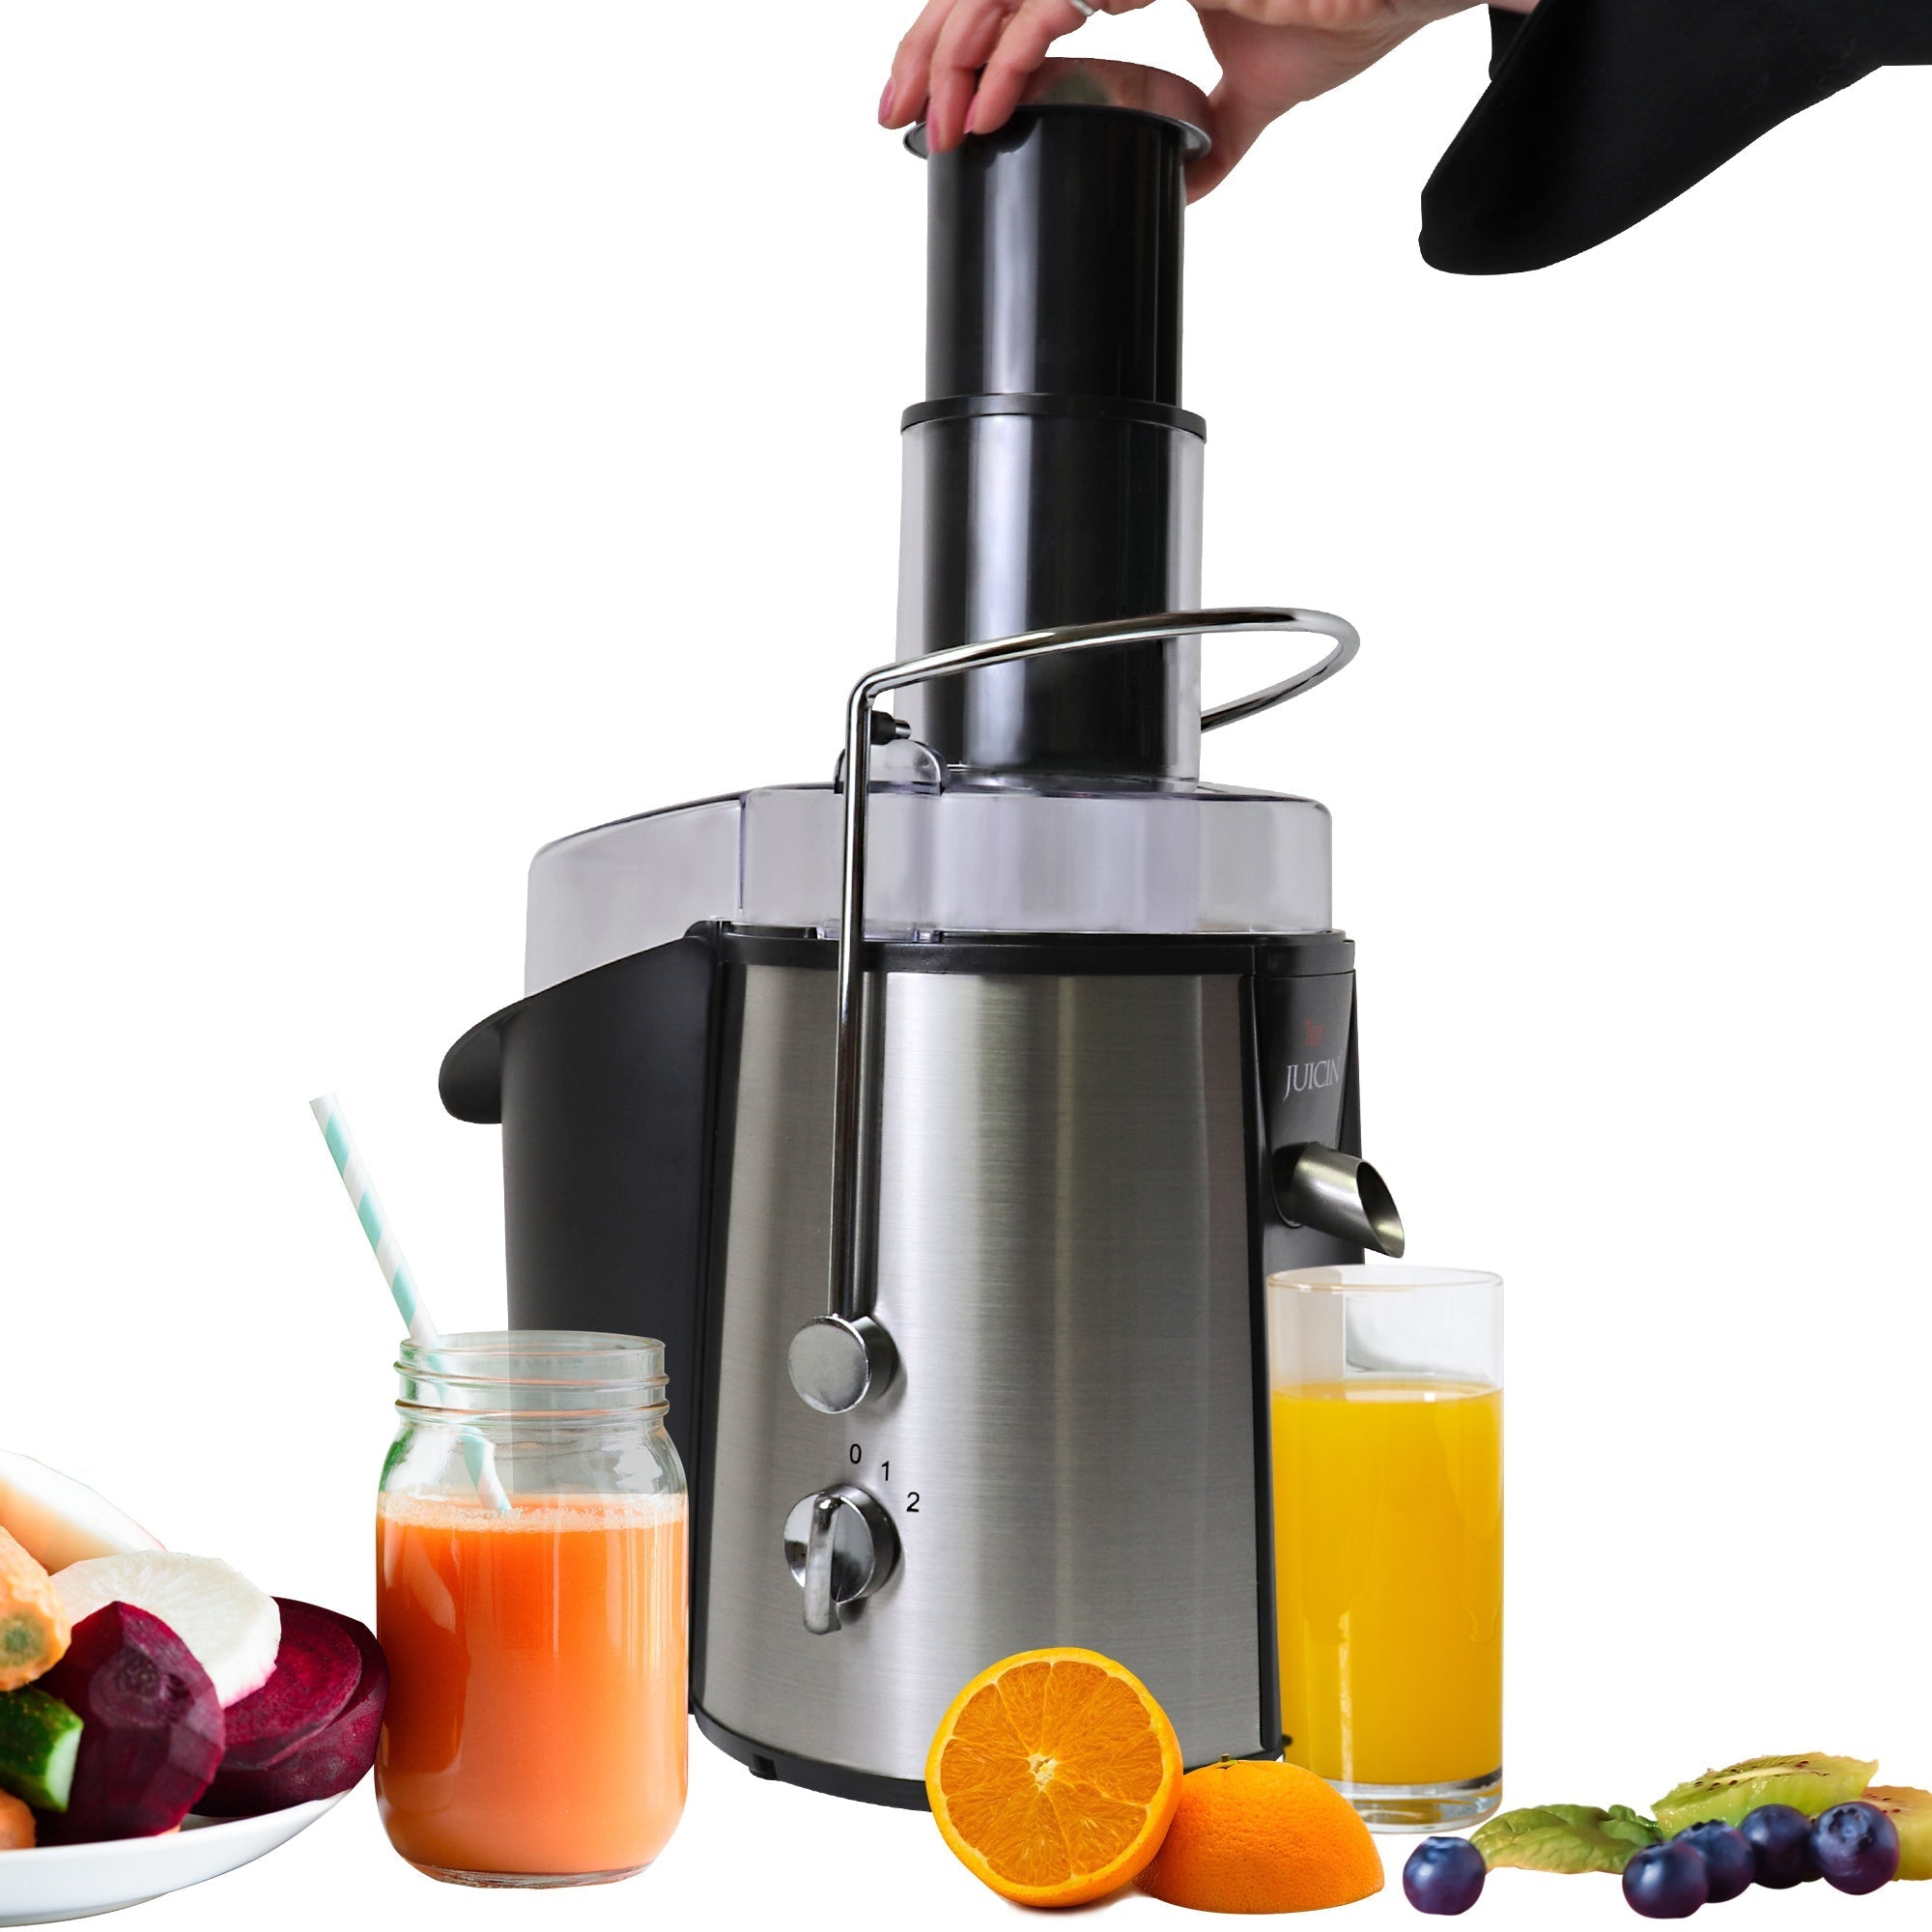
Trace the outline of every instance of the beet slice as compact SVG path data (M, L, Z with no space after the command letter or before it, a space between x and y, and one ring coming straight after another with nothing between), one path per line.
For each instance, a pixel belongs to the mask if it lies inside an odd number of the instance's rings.
M155 1834L174 1829L208 1790L226 1746L223 1713L211 1679L175 1633L157 1617L131 1605L114 1602L77 1623L67 1654L38 1683L84 1720L67 1812L41 1814L38 1831L43 1844L91 1842Z
M292 1750L265 1767L232 1769L225 1761L196 1809L214 1818L254 1816L348 1791L373 1767L390 1678L386 1660L373 1634L360 1622L335 1612L299 1605L334 1622L355 1645L361 1666L354 1691L345 1706L320 1728L297 1740Z
M225 1710L227 1747L218 1775L269 1769L289 1756L302 1742L339 1716L356 1693L364 1663L355 1640L335 1614L298 1600L276 1598L281 1615L280 1640L273 1670L266 1684Z

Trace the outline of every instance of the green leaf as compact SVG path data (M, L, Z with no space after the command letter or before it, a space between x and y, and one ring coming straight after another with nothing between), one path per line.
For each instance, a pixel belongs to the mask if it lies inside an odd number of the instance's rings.
M1472 1840L1490 1867L1508 1867L1566 1874L1592 1872L1620 1874L1637 1850L1662 1842L1664 1834L1657 1825L1624 1804L1605 1809L1577 1805L1554 1805L1512 1810L1490 1821L1473 1833Z

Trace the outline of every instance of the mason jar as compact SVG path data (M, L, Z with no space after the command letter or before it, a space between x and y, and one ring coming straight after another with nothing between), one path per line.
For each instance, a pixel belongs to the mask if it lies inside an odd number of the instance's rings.
M479 1886L554 1887L615 1881L650 1864L677 1826L686 1794L686 1483L664 1424L667 1408L663 1345L641 1337L561 1331L455 1333L401 1347L397 1431L383 1472L377 1508L378 1632L392 1676L375 1773L379 1810L395 1850L428 1876Z

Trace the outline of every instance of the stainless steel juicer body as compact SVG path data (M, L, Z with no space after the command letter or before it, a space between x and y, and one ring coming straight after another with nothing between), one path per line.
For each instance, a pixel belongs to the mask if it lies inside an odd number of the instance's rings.
M930 161L929 397L908 413L899 656L853 690L839 785L759 790L591 831L545 849L531 869L527 994L452 1047L440 1082L452 1114L501 1122L512 1322L648 1332L667 1343L673 1437L693 1473L692 1703L705 1734L759 1774L873 1802L923 1804L925 1749L945 1707L969 1677L1016 1649L1076 1643L1121 1659L1160 1697L1190 1763L1279 1751L1263 1282L1271 1268L1401 1249L1393 1204L1359 1155L1353 946L1330 927L1328 816L1312 802L1200 784L1198 735L1319 683L1354 651L1351 628L1320 612L1197 610L1201 423L1179 407L1180 183L1204 106L1183 82L1104 63L1051 63L1009 129ZM1315 668L1202 717L1200 639L1227 631L1318 631L1334 646Z
M897 1370L885 1393L846 1415L816 1413L790 1387L785 1356L794 1332L821 1311L827 1222L823 1168L795 1152L829 1141L831 974L781 960L776 956L733 971L725 1080L737 1093L722 1182L724 1229L696 1699L702 1718L774 1754L869 1768L890 1780L918 1781L936 1720L961 1684L998 1656L1070 1640L1126 1658L1181 1719L1189 1761L1262 1747L1249 1175L1252 1166L1239 980L1233 974L888 971L882 993L874 1313L895 1343ZM887 1510L897 1556L884 1584L845 1610L836 1638L810 1634L772 1533L801 1497L831 1480L858 1484Z
M1173 1716L1189 1764L1278 1747L1265 1465L1265 1353L1257 1291L1271 1232L1283 1262L1360 1253L1274 1214L1256 1035L1266 970L1300 980L1300 1006L1330 1016L1342 1075L1326 1089L1328 1144L1352 1143L1346 1043L1352 987L1347 942L999 942L930 952L887 946L874 972L876 1161L871 1313L893 1341L896 1367L885 1390L845 1414L821 1414L797 1397L787 1373L787 1345L823 1307L828 1223L822 1168L798 1151L826 1145L831 1125L832 975L824 942L728 940L721 1088L734 1096L717 1180L718 1254L703 1436L694 1698L705 1731L749 1761L806 1782L915 1804L933 1727L958 1687L993 1659L1043 1644L1077 1643L1130 1662ZM813 1634L774 1532L802 1498L833 1482L857 1486L886 1512L882 1581L842 1608L837 1634Z

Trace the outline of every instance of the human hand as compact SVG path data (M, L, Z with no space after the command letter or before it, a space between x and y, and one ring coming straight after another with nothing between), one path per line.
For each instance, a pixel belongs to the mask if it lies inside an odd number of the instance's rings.
M1289 109L1350 79L1429 22L1477 4L1477 0L1190 0L1222 74L1209 99L1211 150L1188 169L1189 199L1205 194L1227 175L1268 125ZM1071 0L929 0L897 50L878 116L883 126L901 128L923 117L929 149L940 154L957 146L967 132L990 132L1005 123L1054 42L1081 26L1088 15ZM1094 0L1094 11L1121 14L1151 4L1151 0ZM1498 0L1515 11L1529 12L1536 0Z

